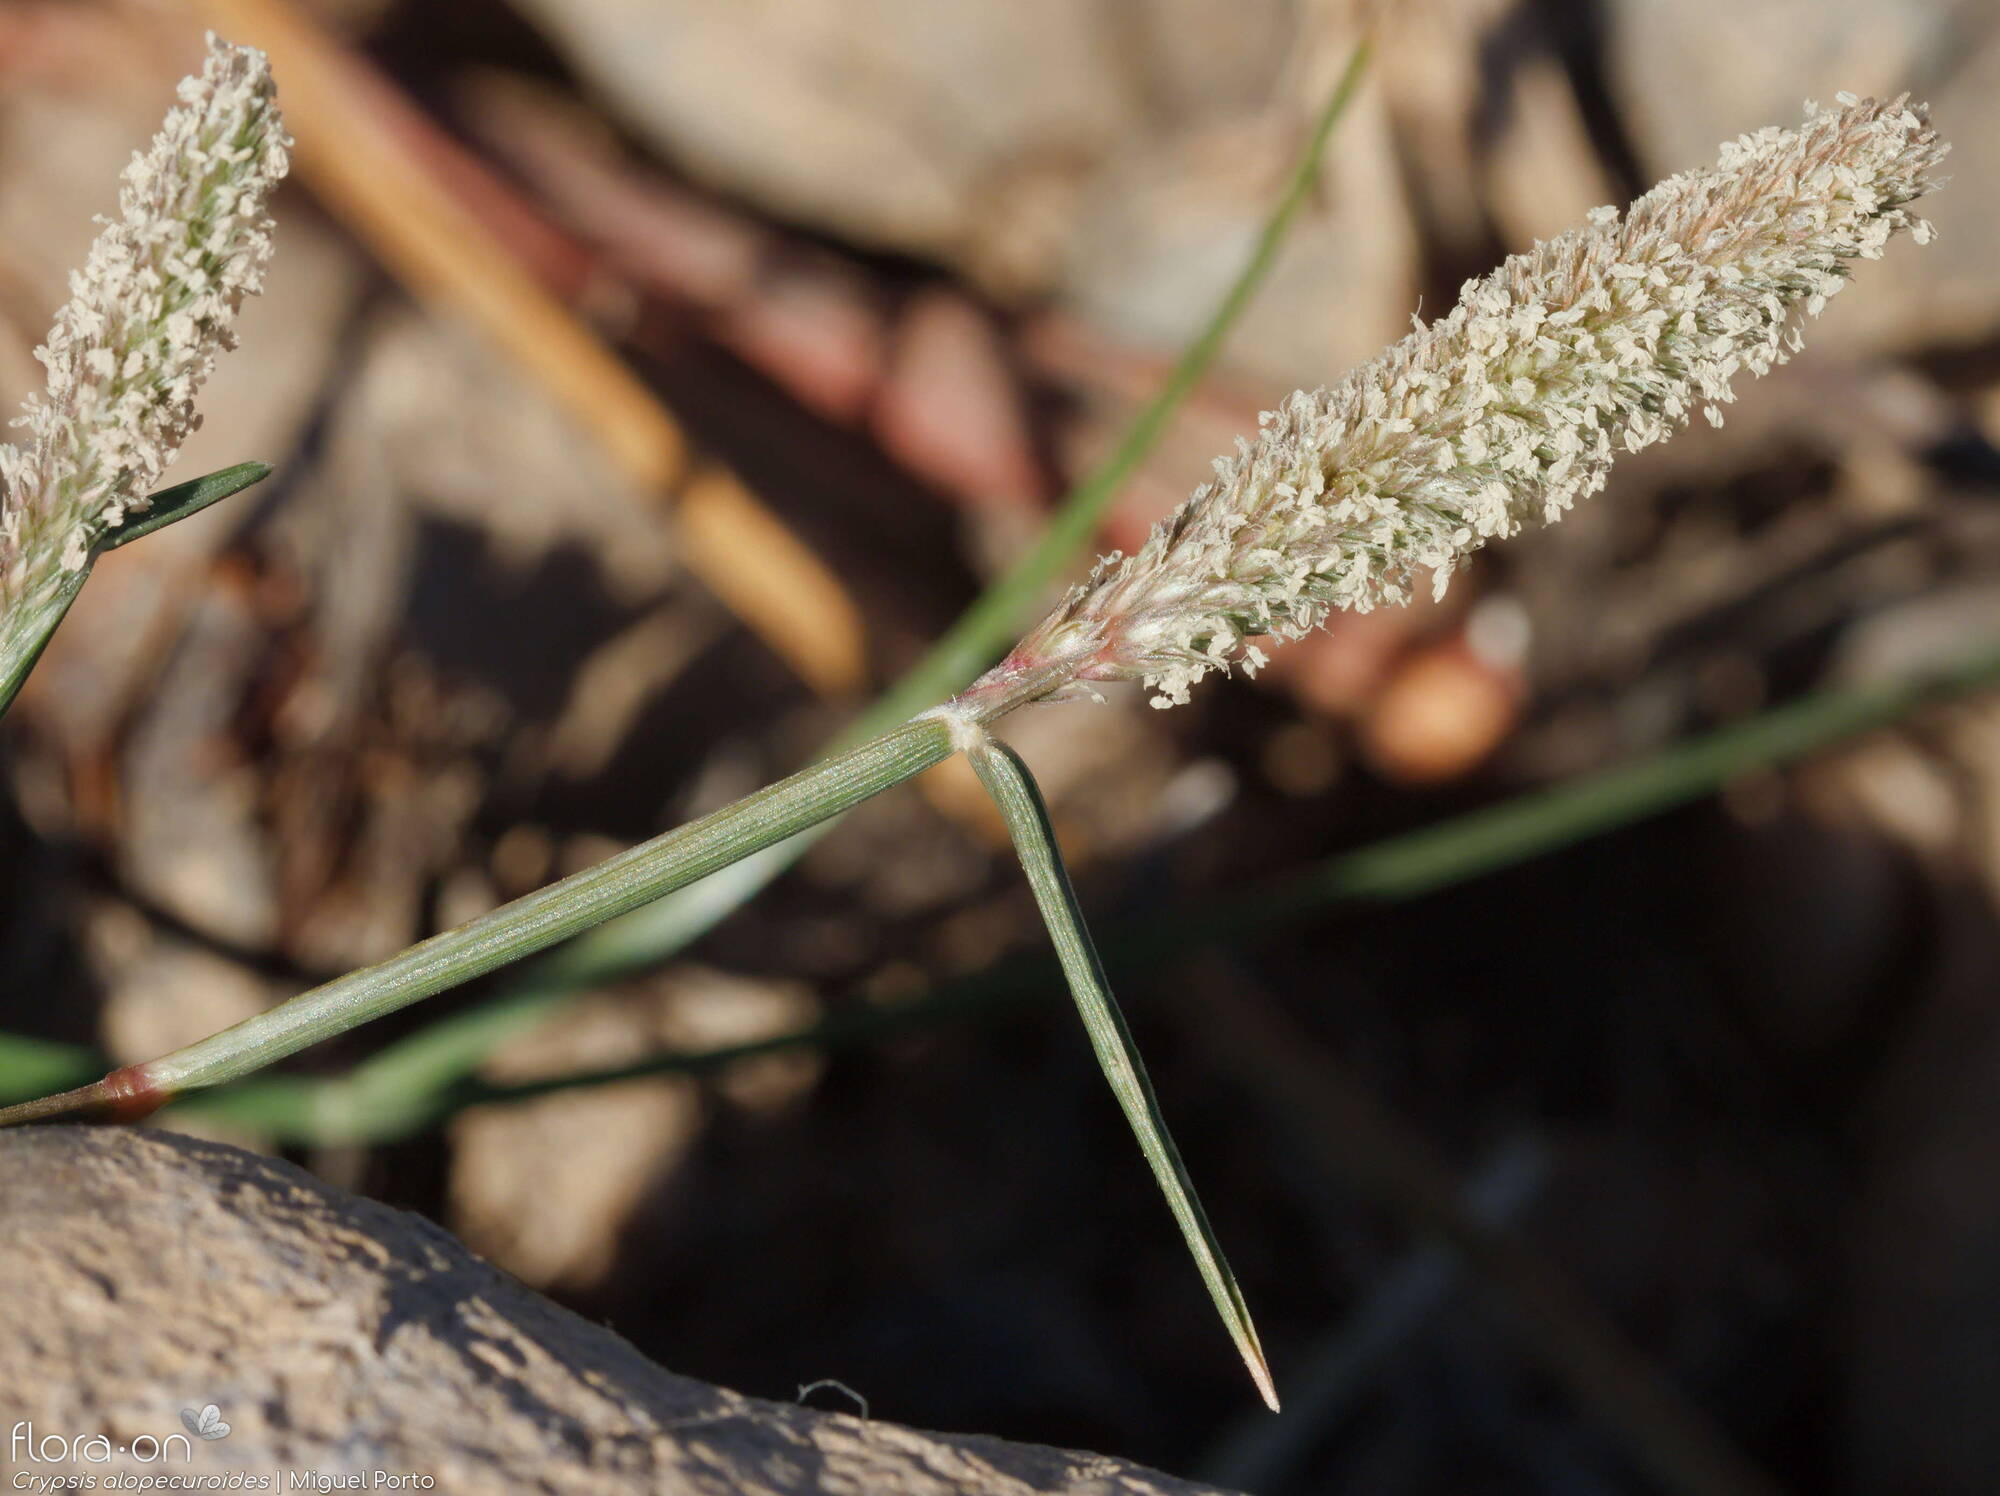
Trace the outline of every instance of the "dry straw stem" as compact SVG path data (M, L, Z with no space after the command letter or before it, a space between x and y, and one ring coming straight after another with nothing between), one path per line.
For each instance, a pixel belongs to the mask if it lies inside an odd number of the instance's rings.
M267 49L284 84L303 176L412 294L465 315L597 438L625 478L648 495L672 493L688 564L712 592L820 695L838 699L858 691L866 672L860 614L842 584L735 473L711 460L697 459L677 420L589 327L553 297L404 144L408 134L430 128L406 100L297 7L270 0L202 0L201 7L215 22Z
M1406 600L1413 575L1428 569L1440 594L1455 567L1489 540L1559 518L1577 500L1601 489L1614 456L1662 441L1700 409L1718 426L1737 374L1761 375L1799 346L1798 314L1815 315L1844 284L1849 260L1878 257L1892 234L1907 227L1921 243L1931 230L1903 206L1937 185L1933 173L1945 150L1920 105L1842 97L1838 109L1808 107L1802 129L1768 129L1725 146L1716 167L1667 179L1629 207L1593 209L1589 225L1539 245L1465 287L1458 307L1328 389L1296 395L1262 420L1262 430L1131 557L1112 556L970 694L1008 691L1013 678L1057 666L1066 683L1137 678L1153 689L1156 707L1183 703L1196 680L1239 659L1249 673L1265 661L1251 637L1297 638L1331 611Z
M149 148L135 155L123 178L117 220L106 220L38 357L47 370L47 390L28 399L18 424L27 428L27 442L0 451L0 706L4 706L81 585L96 554L131 516L148 510L157 481L197 423L194 400L220 353L233 345L232 324L244 298L258 290L271 247L268 195L287 171L287 145L268 65L260 53L211 38L204 72L181 83L179 100Z

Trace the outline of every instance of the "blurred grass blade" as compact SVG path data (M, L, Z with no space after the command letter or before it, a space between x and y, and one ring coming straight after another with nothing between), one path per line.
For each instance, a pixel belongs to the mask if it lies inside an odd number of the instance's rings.
M146 510L134 512L124 525L106 533L96 548L98 555L114 550L186 518L267 478L274 470L270 464L251 460L151 494Z
M89 558L94 563L96 557L170 525L262 480L274 470L263 462L246 462L151 494L146 511L134 511L127 524L103 535ZM42 606L41 615L25 628L0 630L8 645L0 650L0 714L5 714L90 574L88 564L66 577L61 592Z
M1195 339L1183 350L1163 385L1132 422L1109 457L1065 497L1037 544L967 610L877 708L894 719L960 688L994 662L1047 600L1045 594L1093 539L1111 503L1158 442L1169 420L1202 380L1262 284L1298 214L1318 180L1326 146L1357 91L1368 64L1369 48L1366 38L1354 47L1245 263Z
M913 668L842 735L836 747L864 740L929 707L966 684L1009 647L1063 573L1087 548L1111 503L1153 449L1171 416L1199 384L1261 284L1318 177L1327 144L1359 86L1369 60L1366 41L1354 47L1243 267L1160 389L1128 427L1112 454L1066 496L1035 546L991 586ZM794 862L829 825L731 867L724 874L595 928L501 987L484 1005L491 1016L457 1015L392 1045L358 1068L353 1078L374 1095L387 1080L429 1086L435 1099L477 1071L500 1041L529 1025L579 987L652 967L676 954L750 899Z
M433 1124L451 1108L451 1097L471 1095L470 1082L489 1054L577 990L652 964L661 942L675 950L695 940L786 868L817 833L812 831L744 858L693 885L600 926L514 973L493 997L435 1022L387 1046L343 1076L314 1084L328 1096L318 1115L356 1141L413 1133ZM275 1079L274 1088L306 1083Z
M1014 750L988 736L966 749L975 769L1004 818L1099 1063L1155 1175L1214 1302L1265 1403L1276 1413L1280 1403L1246 1303L1169 1133L1150 1081L1081 916L1043 799L1029 770Z
M6 1035L0 1046L0 1099L34 1096L76 1085L102 1073L102 1063L95 1052L84 1047L16 1035Z
M1205 942L1236 939L1343 905L1410 900L1518 864L1709 795L1735 777L1784 765L1861 733L1897 722L1923 707L2000 684L2000 651L1989 651L1920 675L1819 692L1628 764L1526 794L1270 878L1220 906L1173 910L1112 928L1103 945L1119 968L1143 968ZM1016 959L908 1004L839 1015L807 1028L742 1045L653 1055L630 1063L508 1084L475 1081L457 1068L470 1049L495 1037L484 1027L510 1016L488 1005L433 1025L342 1078L274 1077L214 1094L188 1106L270 1133L283 1142L386 1141L441 1123L458 1105L526 1100L544 1094L668 1073L707 1073L755 1056L796 1047L836 1049L972 1018L1044 990L1050 974L1039 959ZM325 1115L314 1098L378 1075L400 1085L393 1109L353 1120L356 1130L333 1137L295 1120ZM567 958L587 945L577 940L555 959ZM0 1061L15 1040L0 1035Z

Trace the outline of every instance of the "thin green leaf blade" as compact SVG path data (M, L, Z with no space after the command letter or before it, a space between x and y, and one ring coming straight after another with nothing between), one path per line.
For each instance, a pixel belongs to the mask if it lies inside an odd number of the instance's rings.
M0 716L7 711L88 577L88 567L66 575L58 589L32 615L10 616L0 620Z
M154 533L262 481L274 471L272 464L250 460L153 493L143 511L135 511L125 523L103 535L94 549L100 555Z
M88 558L90 564L104 553L152 533L262 480L274 470L269 464L254 461L240 464L149 495L146 509L136 512L131 522L98 538ZM30 614L0 618L0 715L6 712L89 576L89 563L63 577L61 585Z
M1213 1301L1263 1399L1274 1413L1280 1408L1274 1384L1246 1302L1175 1145L1126 1021L1117 1005L1077 903L1042 796L1024 761L1009 747L983 735L966 749L977 773L1000 810L1032 888L1099 1063L1158 1182Z

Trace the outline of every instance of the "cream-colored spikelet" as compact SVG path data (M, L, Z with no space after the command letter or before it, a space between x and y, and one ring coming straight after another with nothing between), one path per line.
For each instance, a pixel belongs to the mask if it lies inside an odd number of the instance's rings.
M1718 425L1738 373L1763 374L1798 346L1798 314L1815 314L1845 282L1846 261L1876 257L1900 228L1925 242L1931 230L1903 206L1937 185L1933 172L1945 150L1920 106L1841 98L1839 109L1808 108L1800 130L1768 129L1724 147L1716 167L1665 180L1620 214L1612 207L1465 286L1459 306L1327 389L1293 395L1180 510L1159 524L1136 556L1109 556L968 698L1044 681L1049 695L1078 680L1142 679L1159 707L1186 701L1191 684L1238 657L1252 672L1265 661L1252 636L1299 637L1335 609L1406 601L1412 575L1429 568L1440 595L1455 565L1487 541L1557 517L1603 486L1614 455L1660 442L1700 409Z
M146 497L197 422L194 399L220 352L234 345L231 325L245 296L257 292L272 245L266 200L287 169L287 145L264 54L211 37L204 72L181 82L178 103L149 148L136 154L122 178L119 219L104 224L38 357L48 371L46 392L29 398L16 424L29 431L23 445L0 447L0 635L74 585L103 534L146 505Z

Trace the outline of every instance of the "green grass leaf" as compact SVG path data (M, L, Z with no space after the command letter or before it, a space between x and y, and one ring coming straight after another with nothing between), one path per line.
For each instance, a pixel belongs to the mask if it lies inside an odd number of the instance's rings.
M131 522L101 536L89 557L91 565L102 554L152 533L262 480L273 471L271 465L253 460L150 494L146 510L136 512ZM91 573L89 563L64 578L61 589L41 606L40 615L21 626L0 630L0 681L0 715L8 709Z
M115 550L178 522L265 479L275 470L270 464L251 460L151 494L146 509L134 512L127 522L103 535L95 549L97 555Z
M1077 903L1043 798L1026 764L1012 748L984 735L965 749L979 777L1000 810L1029 881L1098 1062L1141 1147L1221 1317L1265 1403L1275 1413L1280 1407L1272 1377L1243 1295L1205 1213L1170 1133L1129 1028L1116 1002Z

